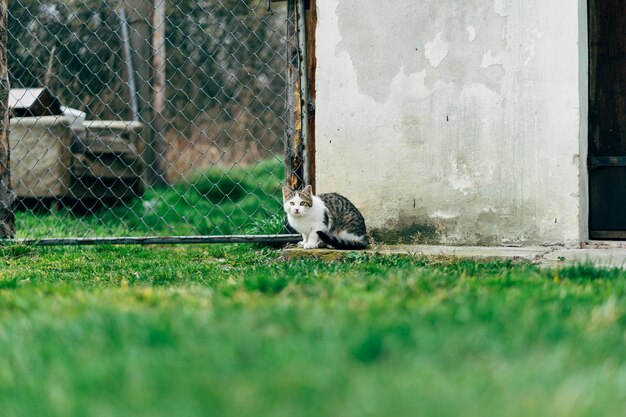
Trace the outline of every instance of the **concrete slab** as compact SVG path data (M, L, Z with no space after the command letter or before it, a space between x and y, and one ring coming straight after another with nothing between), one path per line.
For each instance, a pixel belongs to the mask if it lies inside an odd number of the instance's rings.
M544 265L565 266L588 264L598 267L619 268L624 268L626 265L626 249L622 248L608 248L606 249L580 249L558 250L551 251L541 258L540 263Z
M509 260L523 262L536 262L552 249L544 247L501 247L445 246L439 245L435 246L429 245L393 245L391 246L377 246L365 251L341 251L326 249L305 250L300 248L289 248L284 251L284 255L287 259L314 257L327 260L335 260L343 258L349 254L362 253L390 255L400 255L422 257L450 257L470 259L485 260L495 259L498 260Z
M444 257L481 260L507 260L537 264L543 267L561 267L586 264L590 264L597 267L616 268L626 268L626 247L614 246L606 246L578 249L564 249L560 247L484 247L466 246L398 245L396 246L377 246L365 251L340 251L329 249L306 250L299 248L289 248L284 250L283 254L286 259L317 258L330 261L337 260L359 253L424 257Z
M417 256L435 256L454 257L478 259L493 259L534 261L539 258L548 253L551 249L544 247L479 247L475 246L411 245L403 245L401 246L381 246L372 249L370 252L384 254L405 254Z

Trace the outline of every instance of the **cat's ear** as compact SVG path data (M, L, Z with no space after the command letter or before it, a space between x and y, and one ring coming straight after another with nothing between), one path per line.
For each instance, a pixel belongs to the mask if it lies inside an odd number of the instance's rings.
M301 194L306 195L312 196L310 195L314 194L312 192L312 187L313 186L309 185L302 190Z
M282 187L283 198L286 200L293 194L293 192L289 187L285 186Z

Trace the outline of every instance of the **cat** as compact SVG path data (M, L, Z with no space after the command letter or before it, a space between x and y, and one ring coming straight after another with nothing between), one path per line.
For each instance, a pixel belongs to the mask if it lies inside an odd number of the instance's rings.
M287 187L283 187L284 208L289 224L298 232L302 234L303 240L297 244L305 249L319 248L325 244L337 249L366 249L369 245L369 240L366 234L366 228L364 218L357 208L346 198L336 193L327 193L314 196L310 185L299 191L294 191Z

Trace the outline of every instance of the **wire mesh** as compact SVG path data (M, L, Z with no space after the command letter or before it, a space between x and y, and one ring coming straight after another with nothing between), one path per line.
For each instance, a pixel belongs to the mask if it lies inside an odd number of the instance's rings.
M17 198L16 221L17 239L87 242L156 242L197 241L193 236L212 236L215 241L228 241L231 235L268 235L276 237L285 233L280 188L284 173L285 98L286 94L287 9L284 3L275 3L269 12L267 0L123 0L102 2L98 0L18 0L9 2L8 47L9 78L11 83L10 110L11 183Z

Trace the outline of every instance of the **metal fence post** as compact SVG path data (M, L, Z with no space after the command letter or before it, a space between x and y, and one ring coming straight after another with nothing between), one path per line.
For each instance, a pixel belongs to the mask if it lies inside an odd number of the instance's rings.
M153 177L151 182L155 185L162 185L166 183L166 179L167 163L165 154L167 150L165 135L166 123L164 115L166 98L165 94L166 86L166 39L165 0L154 0L154 5L152 22L153 30L153 58L152 65L153 69L152 86L152 111L153 115L152 124L153 138L151 146L154 153L154 159L150 161L151 165L149 170Z
M152 30L151 19L153 7L153 0L124 0L121 7L125 8L128 28L129 29L130 57L134 71L134 75L139 120L145 124L142 134L147 145L144 150L142 156L147 166L151 166L154 156L154 152L151 145L153 141L153 131L149 126L152 120L152 66L145 63L152 61ZM153 177L151 169L146 169L145 180L146 184L153 184Z

